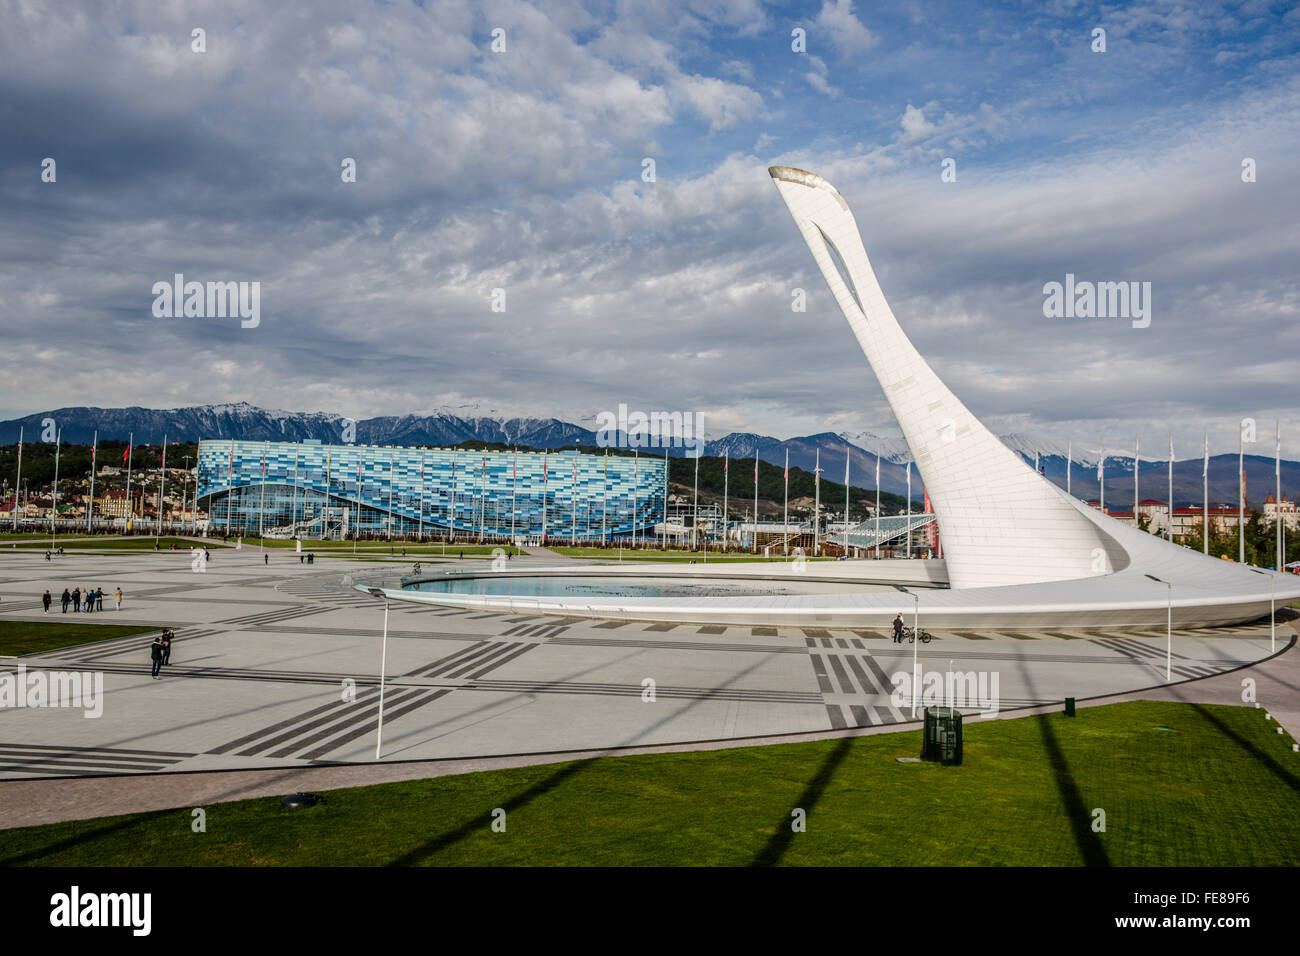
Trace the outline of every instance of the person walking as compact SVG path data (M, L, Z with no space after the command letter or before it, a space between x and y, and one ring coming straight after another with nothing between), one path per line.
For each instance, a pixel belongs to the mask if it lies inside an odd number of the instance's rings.
M152 679L159 679L159 671L163 662L164 652L164 648L161 636L155 638L151 645Z
M172 641L174 636L174 632L169 628L164 630L162 637L163 651L163 656L162 663L164 666L170 664L170 655L172 647Z
M268 555L264 552L264 565L270 564L269 563L269 559Z
M904 634L904 624L901 612L899 612L893 622L893 639L894 643L902 643Z
M79 586L73 590L71 597L74 613L80 612L81 608L81 592Z
M67 613L68 608L71 598L69 590L65 587L61 597L62 613Z
M103 600L104 596L102 586L96 589L96 611L103 611Z
M93 598L93 591L88 586L83 593L83 610L88 613L92 611L94 607Z
M116 588L115 592L116 610L120 612L123 597L123 593L120 586Z
M42 601L45 614L48 612L52 603L52 598L48 589L43 593Z

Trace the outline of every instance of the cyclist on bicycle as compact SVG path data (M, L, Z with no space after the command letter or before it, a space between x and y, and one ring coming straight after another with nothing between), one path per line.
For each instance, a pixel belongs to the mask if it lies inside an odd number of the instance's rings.
M893 642L902 644L904 636L904 624L901 612L899 612L893 622Z

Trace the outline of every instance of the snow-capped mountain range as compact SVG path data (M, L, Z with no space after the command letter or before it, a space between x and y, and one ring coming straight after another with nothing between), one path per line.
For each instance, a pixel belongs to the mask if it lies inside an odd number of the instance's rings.
M170 409L67 407L0 422L0 444L17 443L21 426L25 442L41 441L51 419L65 442L88 444L97 432L100 438L124 440L133 434L136 444L206 439L343 442L349 420L340 414L266 409L241 402ZM598 445L595 430L554 418L511 417L477 405L442 407L427 413L376 417L353 422L357 444L412 446L449 446L472 440L536 449ZM901 437L883 437L870 432L816 434L783 440L753 433L735 432L708 441L704 454L742 460L757 457L771 464L784 465L787 453L790 466L812 472L819 455L824 479L842 482L847 457L851 484L874 489L876 456L880 455L880 486L883 491L904 494L907 484L909 451ZM1074 446L1069 460L1065 448L1020 434L1000 436L1009 447L1032 465L1037 451L1039 466L1047 477L1082 498L1098 497L1097 450ZM1107 503L1132 502L1133 468L1131 452L1110 451L1104 464ZM1237 455L1212 455L1209 472L1211 501L1236 501ZM1200 457L1174 463L1174 496L1177 503L1200 502L1202 493ZM1256 502L1274 488L1274 461L1267 456L1246 455L1245 468L1249 500ZM1141 497L1167 497L1167 463L1144 458L1138 478ZM1282 489L1293 497L1300 484L1300 463L1282 461ZM911 487L915 498L922 494L920 477L912 468ZM671 448L668 454L680 457L687 449ZM660 449L648 449L646 454L663 454Z

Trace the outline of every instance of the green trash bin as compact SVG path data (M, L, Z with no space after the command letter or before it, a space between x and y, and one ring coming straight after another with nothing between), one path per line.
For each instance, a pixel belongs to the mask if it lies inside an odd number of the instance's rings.
M921 757L923 761L939 762L944 765L960 765L962 761L962 713L955 708L943 707L926 707L924 714L923 747Z

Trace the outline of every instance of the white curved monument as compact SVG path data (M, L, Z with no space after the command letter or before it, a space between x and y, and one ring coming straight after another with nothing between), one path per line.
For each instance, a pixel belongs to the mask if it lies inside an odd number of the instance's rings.
M1035 471L991 433L946 387L904 334L882 293L864 249L854 217L840 194L822 177L788 167L774 167L769 171L884 391L933 503L942 533L950 586L964 588L1074 579L1119 569L1127 560L1124 549L1070 497Z
M392 597L425 603L580 616L707 623L882 627L916 598L925 624L935 627L1001 628L1166 626L1166 615L1181 628L1250 622L1300 596L1300 578L1210 558L1127 525L1085 505L1037 473L987 429L940 380L905 335L883 295L865 251L854 217L840 193L820 175L777 165L769 173L882 386L930 495L943 541L944 561L868 561L841 563L835 569L803 564L728 565L724 576L837 579L845 584L844 593L690 598L596 596L519 598L501 594L437 594L390 591ZM854 586L854 580L915 585L909 596ZM655 575L719 575L717 565L654 569ZM598 569L601 575L648 574L646 566Z

